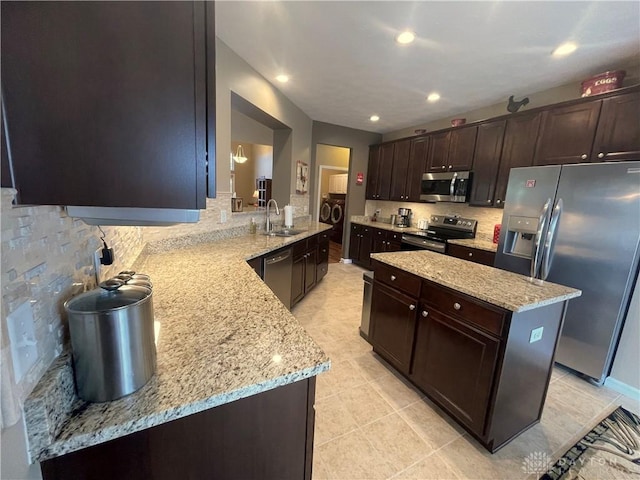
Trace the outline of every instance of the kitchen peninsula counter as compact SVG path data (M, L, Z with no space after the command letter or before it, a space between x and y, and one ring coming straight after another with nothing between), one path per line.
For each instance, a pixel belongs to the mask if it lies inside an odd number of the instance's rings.
M148 247L135 266L136 270L150 275L154 285L153 296L155 319L161 324L157 341L157 372L144 387L128 396L107 403L87 403L75 397L70 354L66 353L57 359L27 400L25 410L31 458L35 461L42 461L77 451L260 393L309 378L329 369L330 361L294 317L245 261L278 249L331 228L326 224L312 223L300 234L290 237L274 237L257 234L247 234L208 242L202 235L165 241Z
M556 303L580 296L582 291L553 283L536 280L514 273L425 250L372 254L371 258L451 289L513 312L521 312Z

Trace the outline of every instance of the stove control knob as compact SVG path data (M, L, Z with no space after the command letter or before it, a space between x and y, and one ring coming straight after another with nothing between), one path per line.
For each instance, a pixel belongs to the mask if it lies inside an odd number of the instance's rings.
M460 220L458 220L457 223L457 225L460 225L464 223Z

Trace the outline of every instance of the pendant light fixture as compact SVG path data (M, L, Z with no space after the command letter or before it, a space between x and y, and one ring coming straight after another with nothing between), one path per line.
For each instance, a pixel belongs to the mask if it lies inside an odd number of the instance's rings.
M244 154L243 148L242 145L238 145L236 153L233 157L234 161L237 163L241 164L246 162L247 158Z

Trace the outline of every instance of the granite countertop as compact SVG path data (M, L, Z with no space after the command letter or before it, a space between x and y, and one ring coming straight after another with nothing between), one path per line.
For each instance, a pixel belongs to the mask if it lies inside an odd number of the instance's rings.
M448 240L448 243L487 251L496 253L498 245L489 240L484 239L477 237L473 239L456 239Z
M131 395L107 403L87 403L75 397L70 357L68 352L57 359L27 400L25 409L31 461L41 461L94 445L286 384L314 376L329 369L330 361L295 318L253 271L246 261L331 228L327 224L311 223L305 232L293 237L270 237L257 233L188 246L188 239L166 242L136 265L139 271L150 275L154 286L153 297L155 318L161 325L157 342L157 372L146 385Z
M520 312L563 301L580 296L582 292L572 288L548 282L533 280L525 276L426 250L415 251L380 253L372 254L371 257L376 260L478 299L514 312Z

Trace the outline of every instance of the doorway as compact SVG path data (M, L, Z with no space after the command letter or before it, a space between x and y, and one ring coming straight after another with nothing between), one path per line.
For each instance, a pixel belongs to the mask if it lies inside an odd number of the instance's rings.
M317 182L316 187L317 196L316 201L317 208L314 215L318 222L326 223L332 226L330 237L330 263L335 263L340 260L347 207L347 200L349 180L349 165L351 153L351 148L319 144L316 147Z

